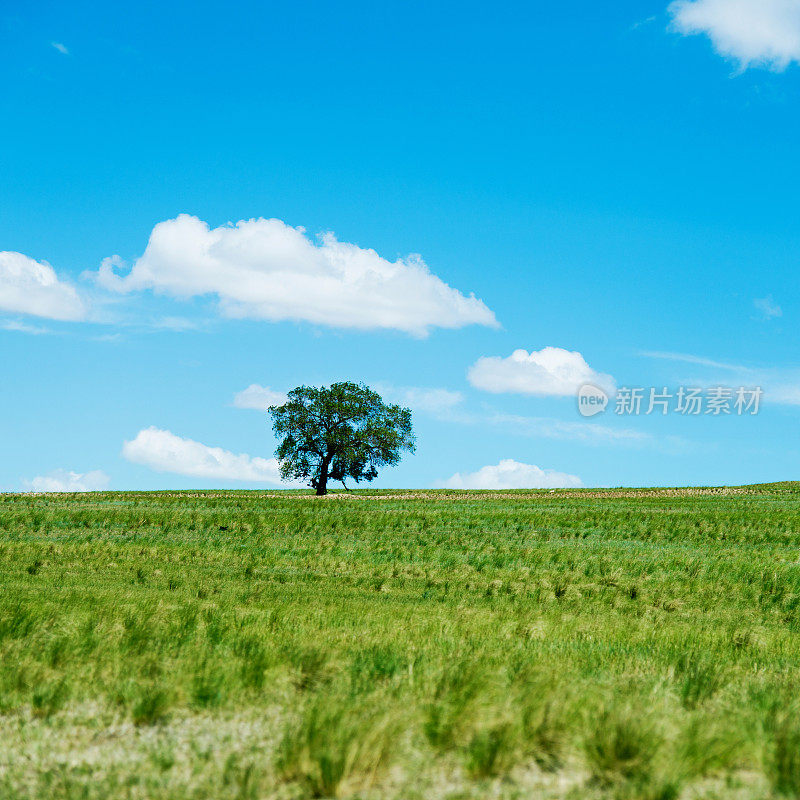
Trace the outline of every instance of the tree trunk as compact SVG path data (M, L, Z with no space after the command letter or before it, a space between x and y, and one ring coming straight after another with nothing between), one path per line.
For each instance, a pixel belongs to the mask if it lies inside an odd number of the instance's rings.
M320 467L319 477L317 481L316 492L316 496L322 496L327 494L327 486L329 463L327 460L323 460Z

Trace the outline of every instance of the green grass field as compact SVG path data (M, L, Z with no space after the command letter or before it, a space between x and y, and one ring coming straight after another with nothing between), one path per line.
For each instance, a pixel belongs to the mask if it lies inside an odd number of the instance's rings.
M0 496L0 797L5 798L452 798L759 798L800 795L800 488L790 483L731 490L355 493L317 498L290 493L188 492Z

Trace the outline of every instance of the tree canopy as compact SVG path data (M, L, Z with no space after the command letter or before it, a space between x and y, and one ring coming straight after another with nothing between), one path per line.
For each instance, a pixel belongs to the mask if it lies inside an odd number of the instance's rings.
M386 404L378 394L365 385L342 381L327 387L298 387L291 391L285 404L268 408L275 434L281 440L276 451L282 478L286 480L299 479L307 481L320 496L326 494L328 480L340 482L347 488L345 481L349 478L356 482L371 481L378 475L378 468L399 463L403 449L413 453L415 444L410 410L397 405Z

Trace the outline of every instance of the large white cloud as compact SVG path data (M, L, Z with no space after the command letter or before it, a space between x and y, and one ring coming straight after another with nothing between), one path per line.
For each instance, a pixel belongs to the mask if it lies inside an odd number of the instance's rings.
M612 376L596 372L590 367L580 353L555 347L546 347L541 350L528 352L523 349L517 349L508 357L481 357L468 369L468 380L474 387L495 393L511 392L541 396L574 396L581 385L593 384L612 394L615 387Z
M276 405L281 405L287 401L287 393L274 390L269 387L259 385L254 383L249 386L235 395L233 401L233 405L238 408L265 411L271 406Z
M742 66L763 65L778 71L785 69L790 63L800 61L800 2L796 0L676 0L669 7L675 29L685 34L705 34L709 36L716 50L721 54L738 60Z
M39 262L21 253L12 251L0 251L0 310L9 312L26 314L58 320L71 321L83 319L86 315L86 306L76 290L70 283L60 280L51 265L44 261Z
M171 432L153 426L140 431L134 439L124 443L122 453L124 458L134 463L146 466L156 471L206 479L252 482L281 483L278 460L250 456L246 454L235 454L218 447L210 447L194 440L179 437Z
M24 482L27 489L37 492L83 492L103 490L107 487L110 479L103 471L96 470L85 473L78 473L61 469Z
M231 317L263 319L268 321L299 320L336 327L364 329L396 329L423 337L432 327L457 328L472 324L496 326L494 314L478 298L465 296L432 274L418 255L390 262L371 250L338 241L332 233L323 234L315 244L302 229L292 227L277 219L253 219L211 229L197 217L184 214L155 225L144 253L124 277L116 272L122 261L116 256L103 261L96 279L105 288L121 292L150 289L182 298L205 295L217 295L222 313Z
M456 473L444 483L447 488L464 489L513 489L536 488L571 488L583 486L580 477L508 459L503 459L496 465L488 465L472 473Z

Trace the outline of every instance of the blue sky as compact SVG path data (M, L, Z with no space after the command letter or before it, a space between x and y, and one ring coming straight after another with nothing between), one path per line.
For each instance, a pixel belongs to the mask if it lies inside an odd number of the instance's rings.
M272 3L6 4L0 11L0 489L274 487L273 437L259 405L298 385L361 380L414 409L418 453L378 477L376 487L736 484L797 478L800 450L792 433L800 420L798 252L800 4L781 0L686 0L676 3ZM718 386L763 388L758 415L615 414L619 389ZM584 419L575 397L583 383L601 385L610 397L606 412Z

